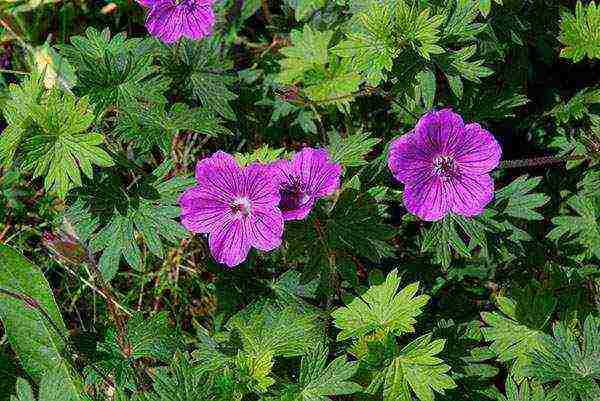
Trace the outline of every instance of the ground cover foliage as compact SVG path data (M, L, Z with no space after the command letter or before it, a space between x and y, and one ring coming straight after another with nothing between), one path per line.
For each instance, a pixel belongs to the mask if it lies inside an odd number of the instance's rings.
M157 8L148 0L3 0L0 9L0 400L21 401L131 400L140 401L396 401L600 401L600 191L600 4L593 1L539 0L220 0L213 3L214 21L202 38L169 39L155 27ZM334 189L313 198L306 216L286 222L279 246L251 249L234 268L219 263L211 235L191 233L182 213L182 194L205 182L195 163L220 151L233 155L240 169L295 158L305 148L323 149L341 173ZM449 109L491 133L502 149L502 160L490 173L494 197L475 215L448 213L429 222L408 211L404 186L387 167L391 147L432 112Z

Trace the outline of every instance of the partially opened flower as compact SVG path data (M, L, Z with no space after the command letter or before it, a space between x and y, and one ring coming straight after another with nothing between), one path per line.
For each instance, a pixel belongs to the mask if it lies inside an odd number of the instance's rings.
M420 119L414 130L391 143L388 165L396 179L405 184L404 195L404 202L408 211L427 221L440 220L450 212L465 216L473 216L483 213L485 207L493 198L494 184L489 172L499 165L502 149L491 133L475 123L465 125L461 117L449 109L428 113Z
M146 26L150 34L158 38L166 43L174 43L182 37L184 37L194 40L200 39L211 34L215 21L215 16L212 8L214 0L137 0L142 6L151 8L147 17Z
M278 207L280 199L278 188L271 180L266 166L257 163L241 168L232 156L220 151L210 157L199 161L196 167L196 178L198 186L188 189L179 200L182 209L181 218L182 224L189 230L195 233L207 233L211 252L217 261L233 267L245 261L251 246L267 252L276 248L282 243L283 225L282 214Z
M292 160L278 160L269 166L273 178L279 186L279 191L281 198L279 206L283 214L284 220L300 220L305 218L310 212L316 200L330 195L338 189L340 185L341 165L331 161L328 152L323 149L305 148L295 154Z

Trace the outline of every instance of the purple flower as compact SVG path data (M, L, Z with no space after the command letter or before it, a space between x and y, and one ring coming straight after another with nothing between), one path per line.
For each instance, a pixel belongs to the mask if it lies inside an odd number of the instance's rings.
M220 151L207 158L200 160L196 167L196 179L199 185L189 189L178 199L182 209L181 222L189 230L195 233L208 233L209 246L212 254L217 261L233 267L245 261L251 246L267 252L276 248L282 243L283 225L282 214L278 207L280 197L276 186L271 179L266 166L256 163L250 165L242 169L231 155Z
M281 199L279 206L283 214L284 220L302 220L308 215L317 199L330 195L338 189L340 185L341 165L331 161L326 150L309 148L305 148L295 154L292 160L280 160L270 164L269 169L275 182L279 185L279 192Z
M430 221L440 220L450 212L466 216L473 216L483 213L485 207L493 198L494 184L489 172L499 165L501 154L501 147L490 132L475 123L465 124L460 116L449 109L428 113L420 119L414 130L391 143L388 165L396 179L405 184L404 201L407 210L425 220Z
M137 0L141 5L151 8L146 21L146 26L150 34L160 39L165 43L174 43L182 37L186 37L190 39L197 40L202 38L211 34L213 26L215 22L215 16L212 7L214 0Z

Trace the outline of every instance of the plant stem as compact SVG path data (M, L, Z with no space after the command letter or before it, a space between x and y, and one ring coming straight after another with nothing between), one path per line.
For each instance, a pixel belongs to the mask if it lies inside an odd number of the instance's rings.
M92 270L94 276L94 280L99 291L107 301L109 313L114 321L118 331L117 340L123 354L128 357L131 356L131 347L128 343L126 337L126 318L120 313L118 304L111 285L107 282L104 279L93 254L84 244L80 244L88 251L88 264Z
M549 156L533 158L524 159L508 160L504 161L500 164L499 168L505 169L510 168L532 167L539 166L549 164L556 164L571 161L576 161L589 159L587 155L573 155L563 157Z
M23 71L12 70L8 69L0 69L0 73L14 74L23 75L30 75L31 73Z

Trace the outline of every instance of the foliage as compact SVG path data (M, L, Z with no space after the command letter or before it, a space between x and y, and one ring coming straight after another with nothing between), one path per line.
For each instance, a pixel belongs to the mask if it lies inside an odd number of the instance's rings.
M81 385L69 360L64 357L66 344L65 340L66 328L48 284L41 271L16 251L4 245L0 245L0 286L2 290L0 300L0 318L4 326L8 339L28 374L35 378L42 380L42 395L48 393L44 398L40 397L42 401L51 394L55 397L59 392L65 401L75 401L80 395ZM29 401L31 390L29 385L21 378L16 384L21 390L19 401Z
M156 69L152 64L154 57L147 49L152 45L148 40L132 39L127 39L124 33L117 34L111 38L110 30L106 29L100 32L92 28L87 28L85 37L77 36L71 38L71 44L62 47L61 52L75 68L77 72L77 84L74 90L81 95L87 95L96 106L96 110L100 112L112 107L119 109L127 105L148 101L160 103L165 101L163 93L169 84L168 80L156 74Z
M552 390L558 400L592 400L598 397L598 381L600 377L600 364L598 358L600 343L600 321L591 315L586 318L581 334L575 333L563 323L556 324L553 328L553 336L546 335L543 340L543 347L534 351L530 375L538 379L543 383L558 382Z
M159 257L164 257L164 241L174 242L186 237L187 233L180 224L172 219L179 215L177 200L184 189L190 186L191 180L181 177L166 178L173 166L169 161L160 166L152 173L127 188L123 188L123 183L115 176L105 176L96 181L95 187L89 186L86 191L81 191L65 216L74 227L81 241L88 242L91 252L103 252L98 261L98 266L106 280L111 280L117 272L122 256L129 265L138 270L142 268L142 253L136 240L140 234L148 251Z
M502 313L494 312L482 312L482 318L488 326L482 329L483 335L486 340L492 342L491 347L499 360L505 362L514 361L512 368L515 375L523 377L523 369L531 363L531 351L542 348L543 331L540 331L547 323L554 308L552 301L548 302L547 298L540 298L541 304L536 313L536 321L527 321L522 310L524 305L516 304L511 298L498 297L496 301Z
M414 317L422 313L422 308L429 299L426 295L414 296L418 290L418 283L414 283L397 292L400 280L395 270L387 276L385 283L372 287L361 297L356 299L346 307L339 309L332 314L335 320L335 325L342 330L337 337L338 341L354 337L362 337L373 332L377 335L392 333L396 335L413 332L416 321Z
M597 44L599 39L597 30L600 23L600 10L593 0L585 6L581 1L577 1L575 11L575 15L567 11L563 12L561 24L561 33L559 39L564 46L560 53L561 57L572 59L575 62L580 62L586 56L591 59L596 58L600 58L600 46Z
M152 8L135 1L7 0L0 4L0 400L16 401L561 401L596 400L600 385L598 313L600 302L600 83L598 73L600 11L598 1L432 0L228 0L212 2L216 21L208 36L166 44L149 34L146 25ZM220 150L232 154L241 167L293 158L304 146L324 150L341 169L338 185L305 201L312 207L306 218L285 221L280 245L254 247L241 265L229 270L213 258L222 221L203 220L210 233L192 233L181 224L180 195L204 182L194 178L198 161ZM426 222L406 211L403 184L394 178L388 165L391 142L414 130L425 113L448 108L489 131L502 147L502 162L490 172L494 196L478 216L448 214L440 221ZM203 208L205 196L216 197L215 216L248 211L259 225L263 220L252 210L238 210L218 194L198 191L194 205ZM279 208L285 208L289 188L279 184ZM469 169L463 159L453 166L460 175ZM194 13L175 13L180 25Z
M96 132L88 132L95 117L89 109L89 104L86 98L77 99L73 96L54 89L45 94L40 77L35 75L21 85L11 87L9 100L5 105L4 113L10 125L0 140L0 150L4 166L10 166L16 158L23 169L33 171L34 177L44 177L44 187L63 198L71 188L82 186L81 172L90 179L93 175L93 165L104 167L112 166L113 162L108 153L100 146L103 141L103 135Z

